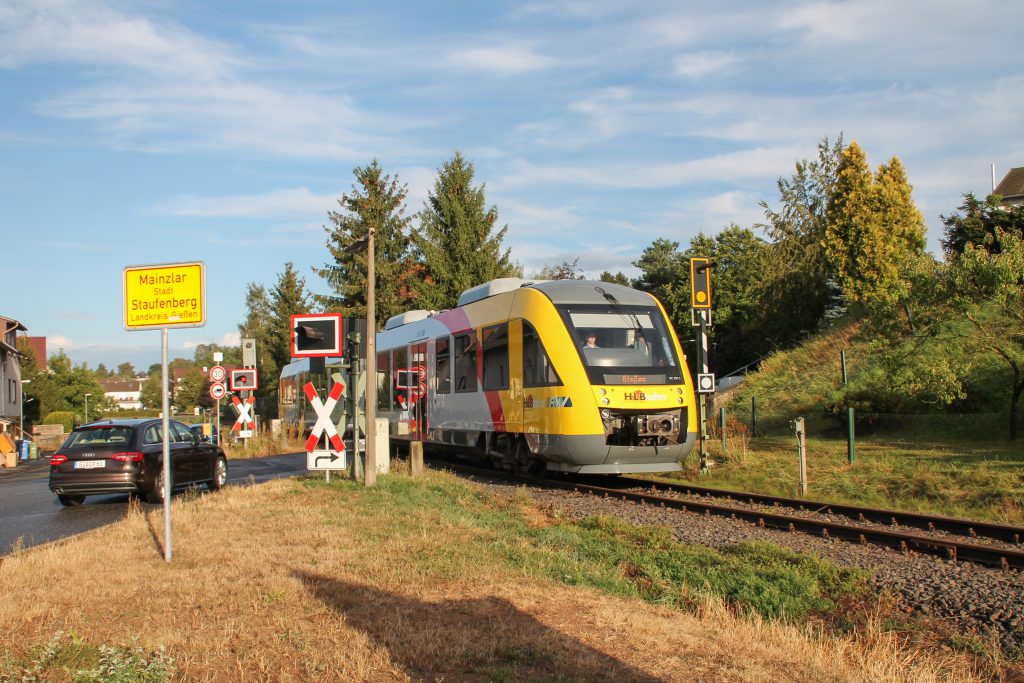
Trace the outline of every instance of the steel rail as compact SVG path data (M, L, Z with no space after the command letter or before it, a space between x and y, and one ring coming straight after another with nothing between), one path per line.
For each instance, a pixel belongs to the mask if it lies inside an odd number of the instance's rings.
M962 541L941 539L874 527L845 524L796 516L732 507L699 501L661 496L575 482L543 479L478 468L449 462L445 465L453 470L473 473L481 476L511 480L519 483L590 494L648 505L723 517L750 522L762 527L802 533L863 544L872 544L906 552L911 551L938 556L955 561L960 560L1005 569L1024 570L1024 552L998 547L981 545Z
M973 537L982 537L1019 545L1024 539L1024 527L960 518L866 507L732 491L696 486L630 478L619 478L616 482L635 486L692 495L705 495L748 503L789 507L817 513L841 515L860 522L868 522L893 526L906 526L928 531L939 531Z

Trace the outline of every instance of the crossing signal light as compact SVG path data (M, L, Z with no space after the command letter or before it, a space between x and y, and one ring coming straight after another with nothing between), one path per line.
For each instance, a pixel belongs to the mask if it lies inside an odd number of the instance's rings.
M707 257L692 257L690 261L691 289L691 307L695 309L711 309L711 293L710 270L713 265Z
M258 388L258 376L256 368L250 368L246 369L236 369L231 371L230 378L229 387L231 391L252 391Z
M291 354L292 358L338 357L343 355L342 342L342 318L340 314L334 313L327 314L314 314L292 315L290 319L292 345Z

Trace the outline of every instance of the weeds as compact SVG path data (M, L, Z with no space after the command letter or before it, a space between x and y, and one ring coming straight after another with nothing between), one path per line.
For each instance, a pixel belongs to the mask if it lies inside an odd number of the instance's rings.
M121 647L106 645L93 646L73 633L57 632L44 647L39 648L32 661L15 675L0 671L1 681L20 681L30 683L51 681L58 672L75 683L163 683L170 680L175 672L174 660L161 648L155 652L148 652L139 646Z

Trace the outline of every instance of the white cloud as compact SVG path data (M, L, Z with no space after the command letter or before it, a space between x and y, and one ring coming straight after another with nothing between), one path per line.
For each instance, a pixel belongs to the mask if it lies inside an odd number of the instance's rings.
M602 165L546 165L520 161L510 173L500 178L502 184L509 187L549 186L553 184L571 185L580 184L592 187L625 188L665 188L708 179L725 182L747 179L777 178L791 168L795 161L806 156L805 149L794 147L759 147L676 163L648 164L637 162L606 163Z
M557 63L551 58L536 52L532 47L525 45L504 44L506 45L480 46L454 52L448 57L450 65L465 68L492 72L505 75L517 75L551 68Z
M159 211L181 216L230 217L293 217L297 215L325 215L328 210L333 210L340 195L336 194L317 194L304 187L278 190L256 195L236 195L217 197L204 197L182 196L174 198L157 207Z
M719 75L723 73L732 71L741 60L739 56L732 52L716 51L708 51L683 54L677 57L674 62L675 74L696 80L711 75Z

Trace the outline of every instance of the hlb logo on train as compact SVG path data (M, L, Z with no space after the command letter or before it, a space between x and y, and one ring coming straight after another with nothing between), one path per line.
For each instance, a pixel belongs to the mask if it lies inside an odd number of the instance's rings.
M630 393L626 393L623 398L627 401L663 400L666 400L667 395L655 392L651 392L647 393L639 390L635 391Z

